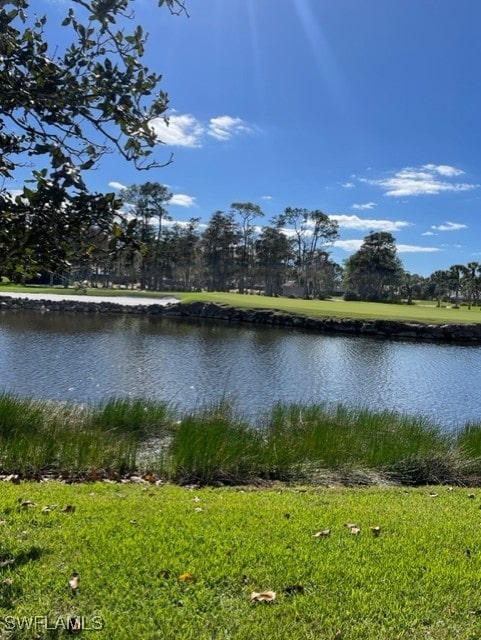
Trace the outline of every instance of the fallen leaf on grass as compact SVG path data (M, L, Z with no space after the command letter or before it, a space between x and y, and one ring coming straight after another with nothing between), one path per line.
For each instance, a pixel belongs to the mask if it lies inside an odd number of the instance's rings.
M381 531L381 527L379 526L371 526L370 529L374 537L378 537L380 535Z
M19 502L21 507L24 508L35 507L36 505L36 503L30 500L25 500L24 502L21 498L17 501Z
M181 582L187 583L191 583L196 582L197 578L193 575L190 573L186 572L180 575L179 574L178 580Z
M7 578L3 580L2 583L3 584L7 586L12 586L13 584L13 579L9 578Z
M193 510L198 513L199 513L204 511L205 510L201 507L197 507Z
M199 503L201 501L199 497L197 496L195 496L192 500L194 501L192 502Z
M44 514L48 514L52 512L52 511L56 509L56 505L47 505L42 508L41 511Z
M258 592L252 592L250 597L251 601L262 602L273 602L276 598L276 592L272 591L268 590L270 591Z
M147 474L143 476L143 479L151 484L155 483L156 481L155 477L152 474L148 473Z
M438 497L438 494L434 492L430 492L429 495L429 496L433 498Z
M74 572L71 576L68 583L71 590L74 592L78 589L80 578L78 573Z
M14 557L13 559L8 559L1 561L0 562L0 568L4 568L11 565L15 562L15 561Z
M331 530L329 529L326 529L324 530L317 531L314 535L313 533L313 537L329 537L331 534Z
M351 535L358 535L361 531L362 530L358 527L351 527L350 530Z
M475 494L473 493L469 493L467 497L470 499L475 499Z
M343 525L348 529L356 528L359 526L355 523L348 522Z

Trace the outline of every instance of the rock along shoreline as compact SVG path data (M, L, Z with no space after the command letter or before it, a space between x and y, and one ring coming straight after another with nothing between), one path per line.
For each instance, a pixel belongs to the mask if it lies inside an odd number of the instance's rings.
M154 317L206 319L237 323L246 323L313 331L328 334L368 336L372 337L421 341L435 341L477 345L481 344L481 324L429 324L379 319L366 320L345 318L315 317L287 313L273 309L244 309L216 303L199 301L190 303L172 302L171 298L158 303L144 300L137 305L132 298L128 304L101 299L97 301L83 300L79 297L64 299L41 298L13 297L1 295L0 300L0 312L29 310L41 312L85 313L108 314L133 314Z

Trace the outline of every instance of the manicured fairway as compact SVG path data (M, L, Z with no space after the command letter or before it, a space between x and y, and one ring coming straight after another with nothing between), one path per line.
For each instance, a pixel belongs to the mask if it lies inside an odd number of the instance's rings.
M2 535L0 558L0 638L67 638L66 631L45 631L41 625L61 627L66 619L81 617L85 626L81 638L209 640L213 639L260 640L343 639L362 640L473 639L481 637L481 492L462 488L310 488L276 485L269 488L204 489L150 484L116 484L64 485L57 482L16 485L4 482L0 486L0 524ZM252 593L275 591L273 602L252 601ZM36 625L35 633L24 628L27 623ZM330 529L330 535L314 535Z
M284 312L323 317L374 319L386 319L428 323L481 323L480 307L473 307L470 311L465 305L456 310L450 304L437 308L435 301L418 301L412 305L344 301L340 297L327 300L307 300L284 298L277 298L255 295L242 295L234 293L217 293L153 292L97 289L89 289L87 295L109 297L127 296L138 297L152 297L175 296L183 302L192 302L196 301L215 302L243 308L277 309ZM35 293L62 294L73 294L72 290L35 287L4 286L0 288L1 293L15 292L26 293L30 291ZM80 300L82 294L78 293Z

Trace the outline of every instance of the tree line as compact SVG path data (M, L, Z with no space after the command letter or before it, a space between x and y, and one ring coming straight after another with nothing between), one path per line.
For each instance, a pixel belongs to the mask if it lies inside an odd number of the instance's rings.
M185 222L173 222L167 207L172 196L166 186L153 181L126 188L119 199L111 196L110 206L99 225L96 219L86 220L83 234L74 225L70 231L64 223L55 228L52 224L45 226L46 216L51 213L52 222L65 219L64 213L41 201L29 211L29 224L38 247L37 254L16 242L7 256L16 251L16 262L0 261L0 274L14 281L65 283L84 280L95 286L119 286L153 291L168 290L190 291L195 290L253 292L271 296L287 295L309 298L318 298L341 293L349 300L396 302L420 299L452 300L455 306L461 303L479 305L481 286L481 263L473 262L436 271L427 278L407 272L397 254L395 238L389 232L371 232L364 239L360 248L341 265L332 260L330 251L339 234L337 222L321 211L289 206L267 224L261 206L250 202L232 202L228 211L215 211L205 225L198 217ZM55 247L69 247L68 251L55 251Z

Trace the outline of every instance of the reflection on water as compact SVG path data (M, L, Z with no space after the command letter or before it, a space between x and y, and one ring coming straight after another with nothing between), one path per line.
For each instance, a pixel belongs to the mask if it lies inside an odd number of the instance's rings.
M24 312L1 312L0 317L0 389L36 397L96 403L108 396L145 396L169 401L185 410L222 398L234 399L245 412L254 414L278 401L327 402L381 409L395 409L406 413L427 415L448 426L481 419L479 392L481 385L481 349L476 347L384 341L357 337L334 337L273 328L231 325L206 321L186 321L130 316L109 316Z

